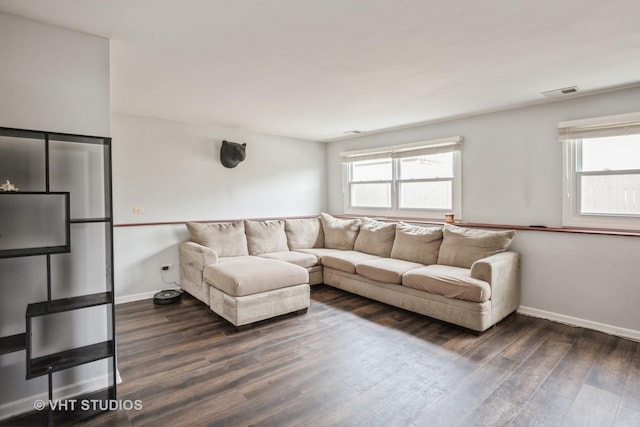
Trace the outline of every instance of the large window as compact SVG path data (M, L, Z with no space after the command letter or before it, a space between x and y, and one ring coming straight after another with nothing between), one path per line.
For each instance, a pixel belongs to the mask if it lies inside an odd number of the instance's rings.
M343 180L345 199L345 213L372 215L401 216L441 219L445 213L452 213L461 218L461 196L460 149L462 140L459 136L432 141L367 150L354 151L342 153L344 168Z
M640 114L625 115L560 123L560 138L564 145L564 178L563 225L570 226L640 230Z

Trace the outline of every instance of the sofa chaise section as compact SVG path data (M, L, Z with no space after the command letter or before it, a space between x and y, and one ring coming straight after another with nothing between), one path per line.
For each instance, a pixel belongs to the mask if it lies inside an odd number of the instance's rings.
M243 220L226 223L186 223L192 240L179 243L180 271L181 285L184 290L206 304L210 303L209 286L204 279L204 272L207 266L233 260L239 257L252 256L282 261L303 267L309 274L309 285L323 283L322 268L319 264L321 257L313 253L314 247L323 252L324 239L319 219L257 221ZM307 247L310 252L294 250L299 247Z
M308 283L309 274L305 268L295 264L254 256L244 256L234 260L207 266L204 272L204 280L209 286L209 305L211 310L237 327L248 325L258 321L293 312L303 313L310 305L310 291Z

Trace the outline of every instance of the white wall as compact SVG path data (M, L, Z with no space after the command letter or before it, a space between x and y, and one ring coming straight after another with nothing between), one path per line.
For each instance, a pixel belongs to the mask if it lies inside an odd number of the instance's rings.
M195 125L113 113L112 120L114 186L114 215L116 224L171 222L178 221L316 215L323 209L325 200L325 144L247 132L231 128ZM169 287L161 280L160 267L164 264L174 264L174 272L164 273L167 282L178 281L178 243L189 238L184 225L115 227L115 263L116 295L119 301L150 295L160 289ZM247 143L247 159L234 169L223 168L219 160L221 140ZM145 209L143 214L133 214L133 207Z
M9 127L64 132L89 135L109 136L109 41L102 38L40 23L10 15L0 13L0 51L2 55L2 65L0 69L0 118L2 127Z
M412 142L456 135L463 135L463 220L470 222L522 225L543 225L556 227L561 225L562 152L557 133L557 123L561 121L640 111L640 87L544 104L372 135L330 144L327 150L328 211L336 214L344 212L341 190L341 169L339 153L348 150ZM523 311L560 319L566 316L603 324L602 328L640 337L640 246L640 238L525 231L516 236L512 247L522 253L522 301Z
M13 16L0 13L0 51L3 55L0 70L0 126L105 136L109 134L109 40L60 28ZM0 337L24 332L26 304L46 300L46 265L44 257L0 259ZM47 376L25 381L26 371L24 350L0 356L0 418L32 409L35 398L47 398ZM72 320L72 324L82 326L71 335L67 329L60 335L49 326L64 316L74 316L79 313L58 315L47 324L34 329L34 345L71 347L97 332L85 330L86 325L96 325L93 321L105 316L83 313L79 314L81 321ZM75 393L98 373L105 373L104 365L94 364L54 374L56 393ZM63 283L67 291L79 282L86 283L92 273L74 263L68 263L68 255L55 255L53 284ZM22 163L23 170L0 167L5 172L11 169L11 176L0 176L5 179L29 175L28 169L42 169L42 161ZM43 191L44 185L41 179L39 184L30 181L24 189ZM74 234L72 244L82 246L85 242L80 235Z

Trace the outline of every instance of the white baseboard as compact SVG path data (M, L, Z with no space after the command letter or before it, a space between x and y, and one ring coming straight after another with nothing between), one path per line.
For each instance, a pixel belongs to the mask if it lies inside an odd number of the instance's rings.
M53 393L57 400L71 399L79 395L85 394L104 389L110 382L107 375L100 375L100 376L76 383L54 389ZM34 402L41 400L48 403L48 392L46 391L28 397L10 402L0 405L0 420L3 420L30 412L34 410ZM121 380L119 372L116 370L116 378Z
M153 298L155 294L163 290L171 289L180 291L181 287L167 287L169 288L160 289L152 291L141 293L129 295L122 296L120 297L116 296L115 301L115 305L131 302L149 299Z
M618 327L588 320L546 311L524 306L520 306L517 312L522 315L545 319L565 324L572 326L576 326L585 328L628 339L633 341L640 342L640 331Z

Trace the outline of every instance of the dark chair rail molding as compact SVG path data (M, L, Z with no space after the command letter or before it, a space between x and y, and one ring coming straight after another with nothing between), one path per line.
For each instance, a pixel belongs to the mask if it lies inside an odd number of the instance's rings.
M114 224L114 227L131 227L152 226L175 225L183 225L189 222L206 223L223 223L244 220L262 221L286 219L297 219L314 218L318 215L309 215L305 216L262 217L252 218L219 219L203 220L193 220L171 221L163 222L129 223Z
M636 231L601 229L593 229L570 227L556 227L515 225L491 223L479 223L456 221L454 225L465 227L474 228L507 229L529 231L582 234L595 235L625 236L630 237L640 237L640 232ZM114 224L114 227L133 227L154 226L177 225L183 225L188 222L211 223L217 223L230 222L240 220L236 219L194 220L136 223L126 223ZM389 217L374 217L377 219L385 221L401 221L418 224L437 226L442 226L444 222L433 221L411 218ZM259 221L270 220L312 218L317 217L314 215L309 215L305 216L278 217L256 218L241 218L245 219ZM358 218L363 216L345 215L336 214L335 217L342 218Z

